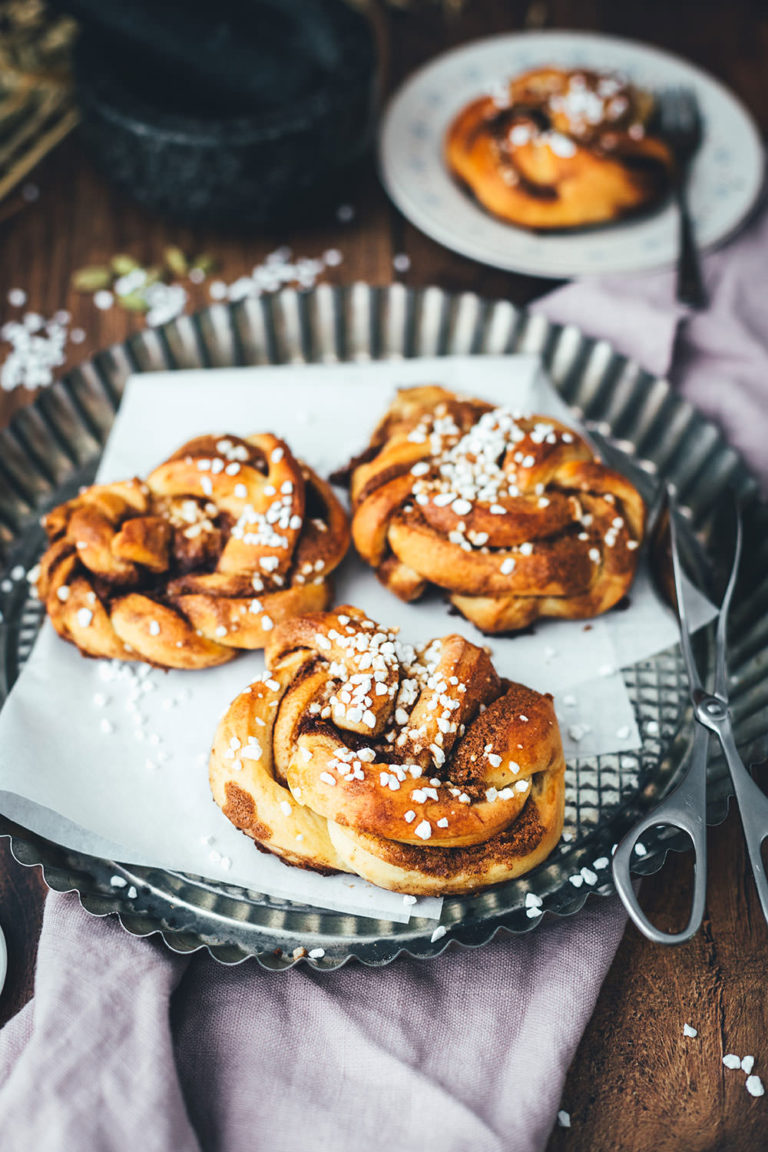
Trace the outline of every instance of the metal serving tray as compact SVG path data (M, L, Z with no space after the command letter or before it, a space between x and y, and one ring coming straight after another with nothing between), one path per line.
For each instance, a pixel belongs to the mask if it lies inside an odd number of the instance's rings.
M731 694L737 738L745 756L763 758L768 728L768 580L768 520L747 467L715 427L670 388L604 343L502 301L486 301L475 295L358 284L341 288L322 285L304 294L289 290L231 305L215 305L97 353L43 393L0 434L0 566L33 566L44 544L38 515L91 480L129 373L170 369L378 359L458 354L538 353L563 397L622 460L624 468L647 494L660 476L674 481L710 572L719 566L717 516L728 487L746 500L746 564L732 618L730 651ZM595 883L576 886L568 879L605 856L627 828L675 784L690 747L691 723L678 649L672 649L624 673L644 741L639 751L569 761L566 824L570 837L532 874L472 896L446 898L441 919L448 933L433 942L434 921L413 918L408 925L323 910L175 872L132 867L70 851L0 816L0 835L8 836L18 862L40 867L50 888L77 891L84 908L95 916L116 913L126 930L143 937L158 932L172 950L185 953L205 947L221 963L236 964L252 956L270 971L291 968L296 948L324 949L323 957L305 961L327 971L355 958L369 965L386 965L402 952L433 958L452 944L479 947L501 930L517 935L530 931L550 915L578 913L589 895L613 892L609 867L595 872ZM26 581L0 580L0 704L4 700L32 646L41 618L41 606L28 596ZM658 827L642 839L648 852L635 863L638 874L659 870L669 849L685 847L685 840ZM729 783L723 762L711 760L708 822L717 823L726 816ZM528 891L541 896L544 916L529 918L524 904ZM117 874L126 878L127 886L117 890L109 881Z

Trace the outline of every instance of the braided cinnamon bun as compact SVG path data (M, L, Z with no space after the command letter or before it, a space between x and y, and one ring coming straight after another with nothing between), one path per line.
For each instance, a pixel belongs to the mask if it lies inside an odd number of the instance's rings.
M353 872L387 889L415 894L447 894L471 891L518 876L539 864L554 849L563 828L565 762L551 696L500 680L486 651L453 634L413 649L350 605L331 611L285 621L268 639L265 651L268 672L234 700L217 729L210 761L210 780L214 798L228 818L263 848L296 865L316 870Z
M445 152L448 168L491 213L512 224L533 229L561 229L600 224L646 209L659 202L668 189L674 160L667 143L652 132L653 96L607 72L540 68L511 80L498 95L485 95L469 103L452 122L446 136Z
M431 583L448 591L451 603L481 630L491 633L523 628L540 616L587 618L607 611L626 594L635 573L637 550L644 531L644 505L637 491L623 476L605 467L578 434L550 416L521 416L479 400L458 396L436 385L402 389L374 433L369 449L351 466L352 536L360 556L376 570L379 580L405 602L418 599Z
M58 634L89 656L143 661L162 667L184 669L211 667L231 660L239 649L261 648L273 627L287 617L328 606L331 594L329 578L349 546L349 526L345 512L328 485L271 433L245 437L207 435L189 441L141 482L137 479L90 487L43 518L50 544L40 563L38 593Z

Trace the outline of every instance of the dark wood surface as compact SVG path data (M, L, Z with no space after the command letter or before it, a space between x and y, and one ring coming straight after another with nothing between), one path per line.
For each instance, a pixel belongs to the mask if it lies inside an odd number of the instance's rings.
M755 1071L768 1083L768 931L755 896L736 814L709 834L711 870L707 916L697 939L675 950L652 946L629 926L568 1076L562 1100L573 1127L555 1130L548 1148L582 1152L663 1150L761 1152L768 1147L768 1096L755 1100L746 1093L743 1074L722 1067L725 1052L755 1055ZM41 197L0 221L0 303L11 287L25 288L31 308L47 315L65 306L88 335L86 343L74 348L73 362L143 325L142 319L116 308L104 313L69 288L71 270L126 250L146 264L158 261L167 243L214 255L227 282L246 272L278 243L290 243L297 254L311 256L337 246L345 257L332 279L385 283L394 278L392 256L404 252L412 259L404 280L526 302L553 286L549 282L504 274L456 256L417 233L388 203L371 169L347 197L357 209L354 221L277 236L223 236L174 226L146 213L116 191L94 170L75 138L61 146L33 176ZM461 17L446 18L434 10L378 17L391 46L384 54L386 81L390 87L422 61L463 40L544 21L550 26L596 29L637 38L671 49L706 67L736 91L756 116L764 133L768 127L768 11L756 0L687 0L555 0L544 2L469 0ZM35 951L46 890L37 871L20 867L0 840L0 919L8 940L9 977L0 999L0 1026L32 995ZM685 921L690 860L674 854L661 873L644 881L642 901L661 925L670 928ZM0 394L0 423L33 397L22 390ZM205 286L196 291L193 307L208 302ZM685 1021L699 1029L695 1040L682 1035Z

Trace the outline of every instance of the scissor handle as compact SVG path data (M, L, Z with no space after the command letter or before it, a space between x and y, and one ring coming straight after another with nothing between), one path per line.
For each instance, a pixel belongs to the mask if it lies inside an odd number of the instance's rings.
M682 943L690 939L699 929L705 908L707 871L706 862L706 761L708 746L708 732L697 724L690 765L684 778L675 790L652 811L642 818L623 838L613 856L612 868L614 881L619 895L630 917L641 932L653 942L664 944ZM685 832L691 839L694 850L694 885L692 905L688 924L682 931L675 933L664 932L654 926L640 907L633 885L631 870L632 855L636 844L643 833L657 825L671 826Z
M757 785L741 759L736 746L731 725L729 721L715 730L727 762L739 808L746 843L757 890L764 916L768 922L768 880L762 854L762 845L768 834L768 798Z

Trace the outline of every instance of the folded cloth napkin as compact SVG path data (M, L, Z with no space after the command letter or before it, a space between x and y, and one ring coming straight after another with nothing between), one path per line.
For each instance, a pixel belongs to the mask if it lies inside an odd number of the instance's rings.
M740 450L765 487L768 477L768 460L766 456L768 339L768 200L766 196L748 225L730 244L706 257L703 271L711 303L705 311L688 314L674 300L673 276L668 272L581 281L555 291L535 305L535 309L555 322L575 324L591 335L605 338L656 375L668 376L681 393L722 427L729 441Z
M221 969L207 955L179 958L156 943L132 938L112 919L96 920L83 913L75 896L51 894L47 899L33 999L0 1033L0 1125L3 1152L122 1152L140 1143L145 1152L238 1152L262 1148L274 1152L351 1152L365 1146L408 1152L533 1152L544 1147L555 1120L565 1076L621 937L626 918L616 899L592 899L576 918L542 924L526 938L497 940L479 952L450 951L435 962L401 959L381 971L353 965L327 975L300 966L286 974L268 974L249 962L235 969ZM735 242L705 261L712 308L679 324L671 273L575 284L557 291L537 306L544 314L607 338L656 373L669 371L674 348L676 382L684 393L717 419L763 477L768 479L768 412L763 397L768 380L768 215L762 214Z

